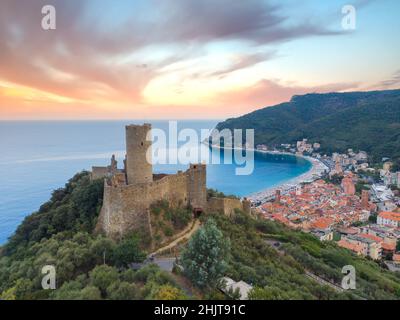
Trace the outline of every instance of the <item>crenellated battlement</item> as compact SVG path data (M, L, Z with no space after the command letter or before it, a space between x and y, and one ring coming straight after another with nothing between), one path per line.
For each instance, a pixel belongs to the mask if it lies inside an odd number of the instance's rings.
M133 231L145 232L152 237L152 232L150 212L150 206L157 201L166 200L171 207L192 207L194 213L204 212L208 208L220 210L225 213L231 212L232 208L247 209L247 205L239 201L221 200L213 200L209 205L207 201L206 178L206 164L192 164L185 172L179 171L175 174L159 174L153 175L151 159L151 141L149 136L151 128L150 124L126 126L126 158L124 162L124 169L118 169L114 155L108 167L93 167L92 178L104 178L104 192L103 205L98 220L96 231L105 233L109 237L118 239Z
M192 164L186 172L179 171L175 174L169 175L158 174L153 177L151 158L151 149L150 124L130 125L125 126L126 134L126 157L123 170L116 169L115 157L111 161L111 165L107 167L94 168L93 174L96 178L105 177L103 206L98 220L97 231L106 233L109 237L119 238L132 231L138 230L147 232L151 235L151 226L149 212L151 204L160 200L167 200L172 207L191 206L199 210L204 210L206 206L206 166L202 164Z

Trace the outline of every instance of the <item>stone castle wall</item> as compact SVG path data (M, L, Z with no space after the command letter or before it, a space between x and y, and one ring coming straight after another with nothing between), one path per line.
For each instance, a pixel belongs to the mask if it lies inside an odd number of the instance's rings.
M187 172L188 177L187 188L189 195L189 204L194 208L200 208L205 209L207 202L206 179L206 165L202 164L195 164L190 166L190 168Z
M228 198L221 198L213 197L208 200L207 210L210 212L218 212L228 216L231 216L235 211L235 209L238 209L246 213L250 214L250 203L247 199L242 201L238 199Z
M107 167L94 167L96 166L92 167L91 178L91 180L99 179L104 178L108 175L109 172Z
M126 158L124 162L124 170L117 169L117 162L114 155L108 167L93 167L91 179L104 178L104 193L103 204L95 231L102 232L113 239L119 239L131 232L143 232L152 236L150 206L158 200L167 200L172 207L191 206L196 213L209 210L216 212L221 212L230 216L236 208L250 213L250 203L236 199L222 198L214 198L207 202L206 178L206 164L191 164L189 169L185 172L179 172L173 175L158 174L153 177L151 159L146 156L151 152L151 141L146 140L151 127L150 123L141 126L135 125L126 126Z
M203 193L199 191L191 195L189 194L189 190L192 183L191 179L194 175L192 168L185 172L180 172L174 175L168 175L150 183L146 183L130 185L110 185L106 182L104 188L104 195L103 206L98 221L97 230L105 232L110 237L117 239L130 232L135 231L144 231L151 234L150 205L155 202L161 200L167 200L172 207L179 207L196 204L201 204ZM204 197L206 197L205 178L205 169L194 174L202 181L204 181ZM200 208L205 209L206 202Z
M98 221L97 230L103 232L108 236L115 239L121 238L130 231L136 231L141 230L147 233L151 233L149 222L148 204L146 195L148 186L146 184L136 185L130 185L110 186L105 181L103 205Z

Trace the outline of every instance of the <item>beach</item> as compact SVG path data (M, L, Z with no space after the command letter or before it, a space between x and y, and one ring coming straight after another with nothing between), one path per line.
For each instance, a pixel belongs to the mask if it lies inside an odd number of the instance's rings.
M311 162L312 166L310 170L305 173L286 182L263 190L259 192L251 194L246 198L256 204L261 204L271 200L274 198L276 190L280 190L282 195L296 190L303 183L309 183L316 180L320 178L324 173L329 171L328 167L320 161L318 159L307 156L303 156L295 155L298 157L302 157ZM258 152L264 152L268 153L268 151L255 150Z
M223 147L215 145L211 145L206 140L204 143L214 148L218 148L222 149L227 148L234 150L244 150L252 152L272 154L290 155L302 158L310 162L312 166L311 166L310 170L296 177L285 182L260 191L255 193L249 194L246 198L256 205L259 205L274 199L276 190L280 190L282 195L296 190L303 183L309 183L318 179L326 172L329 172L329 168L319 160L315 158L308 156L299 155L287 152L275 151L270 151L260 150L252 148L232 147Z

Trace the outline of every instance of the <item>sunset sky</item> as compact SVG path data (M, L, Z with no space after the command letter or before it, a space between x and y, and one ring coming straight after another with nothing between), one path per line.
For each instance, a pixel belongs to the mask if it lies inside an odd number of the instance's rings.
M313 92L346 91L400 88L400 0L350 0L340 1L304 0L271 1L263 0L137 0L133 1L83 0L56 1L46 0L0 0L0 119L160 119L205 118L220 119L240 115L262 107L289 100L292 95ZM357 11L356 30L344 30L341 25L343 15L340 9L347 4L353 5ZM56 7L56 30L43 30L41 7L50 3Z

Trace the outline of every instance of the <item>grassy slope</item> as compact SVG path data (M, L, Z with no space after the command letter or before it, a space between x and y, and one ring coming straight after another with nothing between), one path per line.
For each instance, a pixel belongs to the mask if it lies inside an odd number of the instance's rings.
M339 247L334 243L323 243L313 236L305 233L291 230L277 223L270 221L258 221L241 214L237 214L233 221L221 215L214 215L218 225L231 240L232 252L230 263L229 275L236 280L243 280L256 286L263 288L262 295L257 295L257 298L282 299L354 299L361 297L368 299L400 299L400 273L395 274L385 270L376 262L353 255L350 251ZM304 275L305 269L323 278L334 282L340 285L343 275L341 271L344 265L352 265L356 268L357 282L357 289L352 293L337 293L330 288L320 286ZM285 255L281 255L265 240L270 240L282 242L281 250L285 251Z

